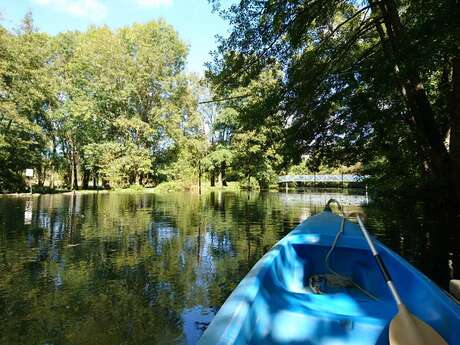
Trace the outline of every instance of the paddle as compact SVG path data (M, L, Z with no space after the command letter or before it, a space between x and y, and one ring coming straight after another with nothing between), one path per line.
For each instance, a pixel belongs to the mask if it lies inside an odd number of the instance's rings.
M367 242L381 272L398 307L398 313L391 321L389 329L389 339L391 345L448 345L446 341L430 326L412 314L403 303L393 283L390 275L386 268L384 263L378 253L359 215L357 215L357 219L362 232Z

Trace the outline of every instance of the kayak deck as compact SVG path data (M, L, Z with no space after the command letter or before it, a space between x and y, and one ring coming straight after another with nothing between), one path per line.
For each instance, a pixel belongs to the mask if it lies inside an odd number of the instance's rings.
M341 287L333 289L326 289L326 293L316 294L311 290L310 277L331 273L324 261L339 229L342 218L329 212L324 212L308 219L284 238L261 259L241 282L224 304L200 340L199 345L248 344L290 345L311 344L333 345L344 344L388 344L388 329L390 320L396 315L397 309L385 283L375 265L373 257L355 224L346 221L344 233L329 259L329 267L341 275L349 277L367 293L356 287ZM380 253L391 274L398 279L396 283L402 298L414 313L437 329L450 344L459 344L460 332L455 325L460 323L460 308L430 281L396 254L377 242ZM377 297L372 299L368 294Z
M362 249L337 247L330 259L330 266L342 274L351 277L353 281L378 299L373 299L357 288L341 288L336 291L319 294L314 293L309 287L308 278L312 275L328 273L324 260L330 247L316 244L301 244L293 243L281 248L271 267L266 274L260 286L259 295L251 308L253 324L249 325L253 333L242 343L255 344L301 344L318 343L339 338L353 344L388 344L388 338L383 331L395 313L396 309L382 279L370 264L372 259L369 252Z

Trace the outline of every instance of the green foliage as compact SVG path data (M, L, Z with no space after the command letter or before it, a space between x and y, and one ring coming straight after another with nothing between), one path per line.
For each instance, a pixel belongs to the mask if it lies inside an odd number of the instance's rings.
M211 151L202 161L204 169L210 170L216 170L220 169L222 163L225 162L228 164L232 163L234 153L231 149L223 145L219 145Z
M22 28L17 34L12 34L0 26L0 189L13 190L23 187L23 175L24 169L34 167L40 172L50 155L46 139L50 126L47 110L55 101L48 63L51 56L50 45L50 38L46 35L33 31L33 23L30 16L25 18Z
M184 69L188 48L173 28L161 20L112 30L107 27L90 27L86 32L65 32L52 37L36 32L31 17L28 13L20 31L14 34L0 27L0 190L22 188L24 168L35 168L39 175L39 183L59 172L67 186L72 188L87 187L91 180L110 188L126 187L134 183L144 185L174 179L193 180L197 174L196 155L203 150L204 138L197 102L197 77L184 74Z
M101 177L104 182L114 188L127 187L135 183L137 184L142 183L143 177L147 176L151 171L152 163L150 154L147 149L137 147L131 144L125 145L113 142L108 142L101 144L89 144L84 147L84 156L87 163L86 168L94 174Z
M272 183L276 183L277 176L285 166L286 160L284 155L286 142L283 130L286 121L280 116L269 117L271 110L269 104L262 104L261 100L269 98L274 102L277 97L278 87L283 74L274 66L272 67L245 86L240 86L232 90L228 88L226 90L229 101L217 109L217 114L212 125L213 132L213 143L208 154L204 160L204 166L213 174L218 171L222 174L222 166L231 168L229 176L240 181L249 188L253 187L265 189ZM255 187L249 182L252 176L257 182Z
M220 1L213 0L233 28L229 37L222 40L207 75L220 97L245 96L231 101L244 109L245 123L256 131L263 126L266 118L283 119L288 151L283 155L298 162L303 155L309 155L312 169L316 170L321 166L350 166L362 161L365 171L390 176L412 179L430 175L460 192L457 176L460 168L459 106L454 106L460 98L460 24L454 19L460 16L460 7L452 1L333 1L258 1L254 0L242 1L223 11L219 5ZM272 84L266 82L254 90L253 85L266 78L271 75Z
M288 174L293 175L305 175L317 173L318 174L330 174L334 175L345 174L358 174L363 172L363 168L361 162L351 166L336 166L334 167L321 165L317 168L313 163L313 167L309 159L303 159L299 164L291 165L288 170Z
M271 182L275 180L277 175L275 169L281 162L282 158L270 144L270 139L268 135L270 131L268 129L264 132L249 131L236 134L234 140L235 152L235 163L240 172L241 178L250 179L248 178L253 177L258 181L260 188L267 188Z

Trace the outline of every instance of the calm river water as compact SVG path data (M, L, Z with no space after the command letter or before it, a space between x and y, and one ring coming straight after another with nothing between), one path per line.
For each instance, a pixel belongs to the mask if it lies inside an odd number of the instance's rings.
M360 209L362 204L367 213L369 227L383 241L406 257L440 285L444 286L452 274L455 260L458 254L450 239L439 240L435 229L442 225L426 216L424 205L412 204L401 207L393 203L365 206L368 201L365 195L314 191L302 193L246 193L214 192L201 196L185 193L163 195L113 193L61 195L43 195L32 199L0 196L0 344L38 344L42 345L73 344L194 344L232 290L261 256L274 244L305 218L322 210L327 200L332 197L342 201L348 211Z

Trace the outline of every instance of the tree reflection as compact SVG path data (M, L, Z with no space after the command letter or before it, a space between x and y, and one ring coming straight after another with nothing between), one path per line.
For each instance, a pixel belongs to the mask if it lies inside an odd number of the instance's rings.
M260 257L304 218L321 210L330 194L316 193L295 194L273 193L235 193L213 192L201 196L188 193L162 195L101 193L44 196L32 199L32 219L29 225L23 220L27 204L25 199L0 197L0 344L127 344L193 344L233 289ZM412 216L437 213L426 209L426 204L405 205L400 207L374 204L368 207L370 225L379 237L438 280L436 273L445 276L447 268L444 246L453 241L442 242L436 235L439 224L426 217ZM345 202L359 204L365 196L339 195Z
M381 240L417 267L439 285L447 289L449 280L454 278L458 273L460 265L459 255L460 249L458 222L458 211L449 205L435 203L431 200L410 200L394 198L392 200L382 199L371 204L366 209L370 224L370 228L375 231Z

